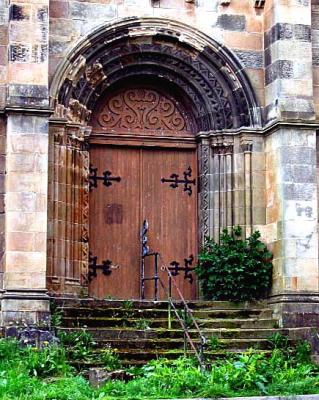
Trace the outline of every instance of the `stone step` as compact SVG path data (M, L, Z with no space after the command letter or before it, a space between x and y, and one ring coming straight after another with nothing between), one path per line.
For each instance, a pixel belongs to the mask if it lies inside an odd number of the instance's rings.
M73 318L122 318L143 318L147 319L166 318L168 317L168 309L159 309L145 308L137 309L108 307L106 308L97 308L93 309L89 307L73 308L65 307L57 309L66 317ZM198 318L248 318L255 317L272 318L272 310L266 308L238 309L228 309L224 310L214 309L196 309L192 309L193 317ZM172 309L172 316L176 315Z
M97 348L104 348L109 346L117 351L132 350L134 349L139 350L143 349L147 352L154 349L158 349L170 351L176 349L183 349L184 345L184 341L183 338L175 339L159 339L134 339L129 341L125 339L117 339L101 340L97 342ZM248 348L269 349L271 345L268 339L219 339L216 348L225 349L247 350ZM199 340L194 338L193 342L195 345L199 345ZM211 349L208 339L207 350Z
M95 341L101 340L120 339L126 340L143 339L174 339L183 338L183 332L179 329L165 329L161 328L155 329L149 329L119 328L110 328L100 329L88 328L87 331L91 333ZM278 332L283 335L288 335L289 331L284 329L267 328L255 329L257 328L249 329L234 329L218 328L216 329L203 329L202 332L204 336L208 339L213 336L223 339L267 339L272 335ZM66 332L77 331L81 331L83 328L60 328L57 330ZM192 328L189 332L192 338L198 338L198 332Z
M130 300L111 300L107 299L101 300L89 298L55 298L54 303L56 307L78 308L90 308L94 309L99 308L131 308L140 309L144 308L161 309L167 309L168 305L168 301ZM225 301L205 301L198 300L194 301L187 301L188 306L192 309L223 310L253 309L262 308L267 308L267 304L265 301L245 302L236 303ZM176 300L175 303L178 307L183 305L180 301Z
M130 349L128 350L121 350L117 351L120 361L123 366L143 365L149 361L154 359L163 358L167 359L172 360L185 355L184 349L179 349L168 351L157 349L150 349L146 353L144 349L139 350L137 349ZM244 350L232 349L227 349L227 351L223 350L205 351L205 358L206 362L208 362L217 359L221 359L229 356L229 354L235 354L242 353ZM102 361L84 361L82 362L74 362L73 364L79 369L84 370L89 368L93 366L95 367L104 366ZM270 350L255 350L259 353L264 354L270 354ZM188 350L186 354L190 356L195 356L194 351Z
M136 328L146 328L144 320L133 318L117 318L95 317L88 318L84 317L62 317L62 326L69 327L118 327L122 326ZM207 319L197 319L197 322L200 328L257 328L276 328L276 320L269 318L212 318ZM162 319L159 318L147 321L148 327L153 328L159 327L166 328L168 327L167 317ZM179 329L180 325L179 321L173 318L172 323L172 328Z

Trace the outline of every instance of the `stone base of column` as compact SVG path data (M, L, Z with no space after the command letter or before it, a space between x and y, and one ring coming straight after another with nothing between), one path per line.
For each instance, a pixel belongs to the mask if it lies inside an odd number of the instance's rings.
M306 340L311 344L313 355L319 359L319 337L318 333L319 321L319 293L306 293L292 294L287 293L285 294L274 295L269 298L269 305L273 308L275 317L279 318L279 327L283 328L288 330L290 338L294 340Z
M40 290L35 290L20 289L16 290L6 290L3 294L1 300L1 316L0 325L5 328L9 326L19 326L23 327L30 326L41 327L45 328L50 326L50 300L46 289Z
M269 298L269 304L273 309L275 314L279 319L280 327L287 328L310 327L319 327L319 293L307 293L289 294L284 294L274 295Z

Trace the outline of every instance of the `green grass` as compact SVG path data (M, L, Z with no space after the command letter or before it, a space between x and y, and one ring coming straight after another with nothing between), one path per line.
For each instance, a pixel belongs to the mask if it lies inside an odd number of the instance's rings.
M20 347L15 340L0 339L0 399L11 400L74 400L139 399L203 397L225 397L263 395L280 395L319 394L319 368L311 363L309 356L309 346L305 343L300 343L294 348L290 347L287 341L282 340L278 337L274 337L270 340L274 347L270 356L253 350L237 355L228 355L225 359L214 362L202 373L195 360L188 358L182 358L172 361L164 359L151 361L143 367L131 370L134 374L134 379L127 383L119 381L108 382L103 388L93 389L83 377L77 375L76 370L67 363L68 351L62 347L54 346L39 349L28 347ZM89 342L89 338L82 336L80 340ZM83 351L84 357L88 355Z

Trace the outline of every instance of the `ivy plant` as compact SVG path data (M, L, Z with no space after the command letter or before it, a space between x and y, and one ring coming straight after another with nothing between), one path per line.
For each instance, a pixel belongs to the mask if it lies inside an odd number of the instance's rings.
M260 233L256 231L246 239L242 239L242 230L239 226L234 228L229 232L226 228L221 232L219 244L207 236L204 246L199 255L198 265L195 270L201 285L203 295L206 300L247 301L256 300L266 297L271 284L272 272L272 255L265 245L260 239Z

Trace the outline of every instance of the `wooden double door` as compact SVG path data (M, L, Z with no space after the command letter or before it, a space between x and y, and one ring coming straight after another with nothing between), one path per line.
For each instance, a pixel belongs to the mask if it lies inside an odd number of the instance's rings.
M192 269L196 263L197 247L197 169L196 149L177 148L107 145L91 145L90 154L91 167L90 172L90 258L89 286L90 294L99 298L112 297L123 299L136 299L141 297L141 232L143 221L147 219L149 227L147 235L150 250L160 253L159 266L159 276L167 287L168 281L167 273L161 269L162 264L169 266L183 295L188 299L196 298L197 287L195 275ZM145 257L145 275L150 278L154 273L153 257ZM145 299L152 299L154 294L154 281L145 281ZM166 295L160 286L159 298L164 299ZM174 298L178 297L173 289Z

